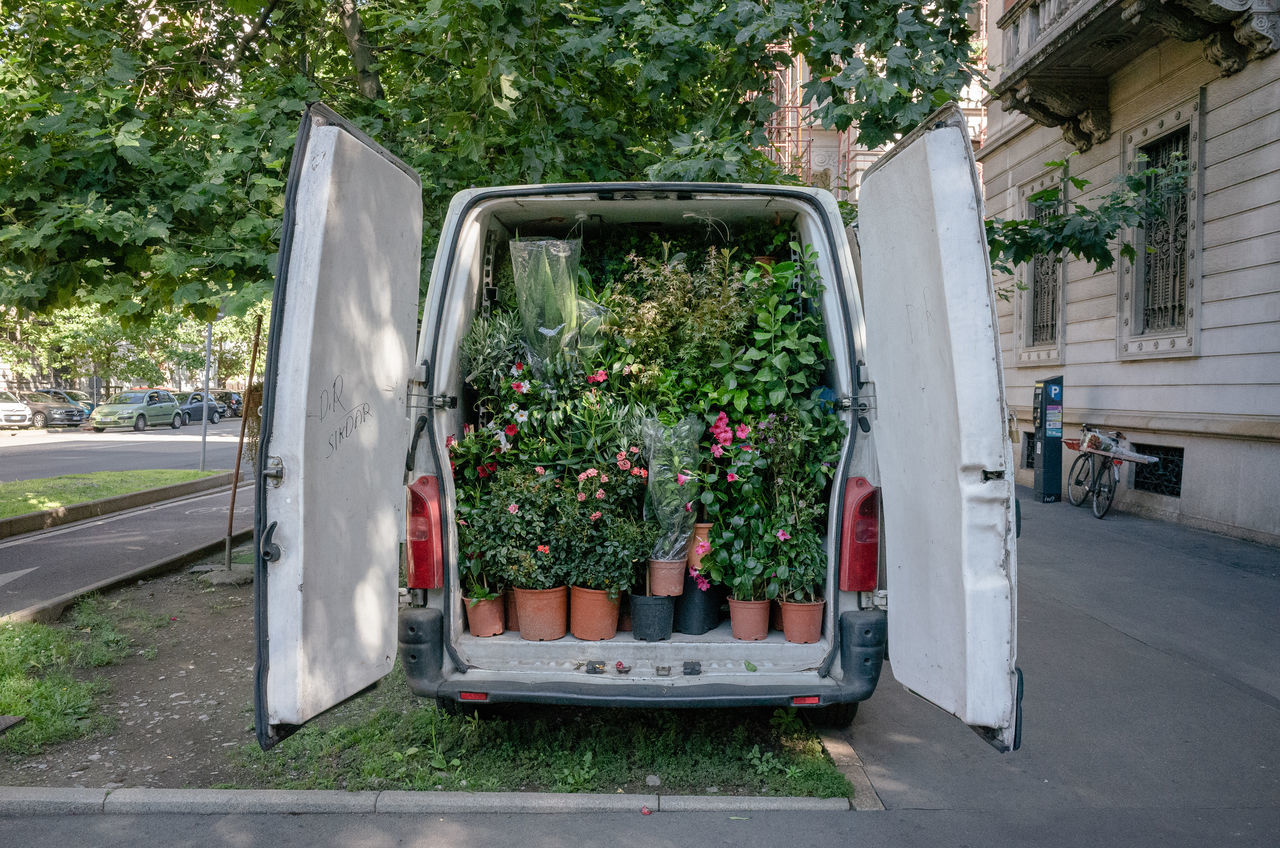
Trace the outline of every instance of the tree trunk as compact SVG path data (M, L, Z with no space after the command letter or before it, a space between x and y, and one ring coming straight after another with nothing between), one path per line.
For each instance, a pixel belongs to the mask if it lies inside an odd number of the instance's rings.
M360 91L369 100L381 100L386 98L376 71L372 67L374 60L373 51L365 32L356 7L356 0L339 0L338 5L340 22L348 44Z

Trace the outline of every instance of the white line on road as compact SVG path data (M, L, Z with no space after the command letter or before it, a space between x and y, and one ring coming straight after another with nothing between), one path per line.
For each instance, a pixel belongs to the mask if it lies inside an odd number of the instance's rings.
M0 586L1 586L18 579L32 572L36 571L39 567L35 567L4 574L0 574Z
M37 539L42 539L72 532L82 532L85 526L97 526L135 516L142 513L171 507L213 497L228 497L228 490L219 490L213 492L193 495L189 497L160 502L85 521L77 522L48 530L13 537L0 543L0 550ZM252 489L253 482L245 482L238 487L239 497L244 495L243 489ZM237 515L242 511L238 506Z

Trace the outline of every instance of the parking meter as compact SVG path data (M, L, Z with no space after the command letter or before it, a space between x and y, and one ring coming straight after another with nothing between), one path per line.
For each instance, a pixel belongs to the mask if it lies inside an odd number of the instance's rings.
M1060 501L1061 495L1063 379L1059 376L1035 382L1033 410L1033 422L1035 441L1034 474L1034 494L1039 502L1048 503Z

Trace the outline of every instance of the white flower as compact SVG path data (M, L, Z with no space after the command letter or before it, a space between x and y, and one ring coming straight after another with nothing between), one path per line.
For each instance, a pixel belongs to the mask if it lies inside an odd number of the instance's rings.
M525 423L528 419L528 412L521 410L514 412L514 418L516 422L521 424Z
M512 403L508 405L508 410L513 413L515 413L520 409L516 403Z

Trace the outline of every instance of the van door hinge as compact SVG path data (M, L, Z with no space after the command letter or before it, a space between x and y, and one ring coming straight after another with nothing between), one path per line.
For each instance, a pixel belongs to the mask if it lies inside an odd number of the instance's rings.
M268 456L265 469L261 472L263 477L269 479L273 487L279 487L282 483L285 471L282 459L277 456Z
M428 396L427 401L427 408L442 409L453 409L458 407L458 397L454 396L441 394Z

